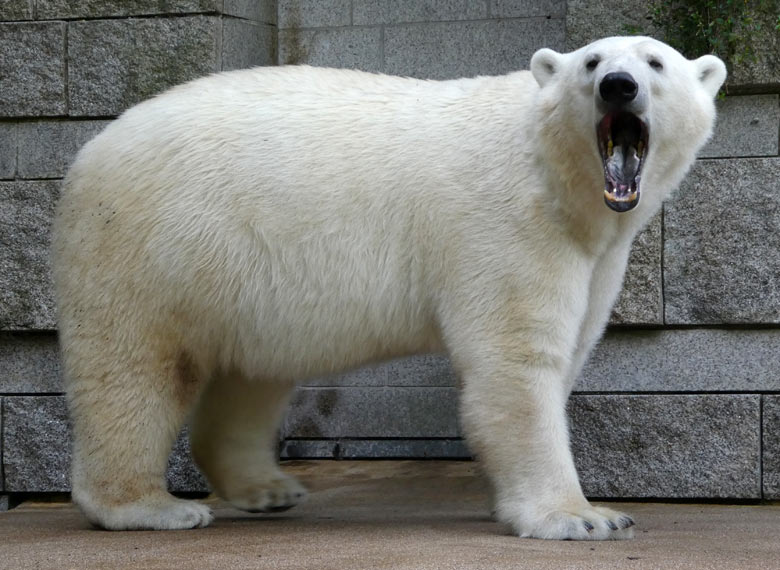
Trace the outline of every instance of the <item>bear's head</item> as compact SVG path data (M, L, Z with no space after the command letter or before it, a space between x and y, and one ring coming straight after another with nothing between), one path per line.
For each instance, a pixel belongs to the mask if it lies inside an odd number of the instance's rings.
M690 61L666 44L647 37L614 37L599 40L571 53L563 54L547 49L538 50L532 58L530 69L540 88L537 109L537 122L546 158L561 165L561 172L571 172L589 186L596 179L604 179L604 200L613 211L624 212L633 209L639 202L641 186L655 195L650 200L660 202L669 191L678 185L699 150L711 135L715 115L714 98L726 78L726 68L721 60L711 54Z

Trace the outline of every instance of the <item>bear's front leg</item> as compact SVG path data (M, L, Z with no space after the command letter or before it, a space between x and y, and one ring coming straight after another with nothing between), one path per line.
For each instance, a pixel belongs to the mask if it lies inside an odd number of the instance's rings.
M628 516L608 509L591 506L582 493L570 448L566 411L568 388L566 384L567 357L539 344L518 344L516 337L512 351L508 347L482 346L466 366L459 365L463 376L462 414L467 436L494 485L497 516L501 521L509 523L520 536L549 539L600 540L632 538L634 521ZM539 331L534 337L543 338L545 332ZM456 364L463 359L455 357Z

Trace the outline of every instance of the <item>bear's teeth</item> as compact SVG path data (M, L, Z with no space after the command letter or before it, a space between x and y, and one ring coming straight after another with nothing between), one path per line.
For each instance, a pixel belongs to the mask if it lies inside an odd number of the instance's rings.
M614 145L612 140L611 137L608 141L607 146L607 153L610 158L613 154Z
M643 148L644 146L642 141L641 140L638 142L637 149L637 156L641 158L643 154Z

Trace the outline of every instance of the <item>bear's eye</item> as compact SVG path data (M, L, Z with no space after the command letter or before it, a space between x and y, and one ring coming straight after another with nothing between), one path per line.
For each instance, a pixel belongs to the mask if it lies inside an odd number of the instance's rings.
M588 71L593 71L598 65L600 61L598 58L594 58L587 62L586 67Z
M651 67L657 71L661 71L663 68L663 64L659 61L656 59L651 59L647 62Z

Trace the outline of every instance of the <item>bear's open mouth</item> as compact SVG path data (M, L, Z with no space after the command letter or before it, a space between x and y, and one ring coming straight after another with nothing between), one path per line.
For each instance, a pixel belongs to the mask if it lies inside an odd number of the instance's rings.
M635 207L639 203L641 171L648 148L648 130L646 124L632 113L623 111L614 111L606 114L597 125L597 134L599 149L602 157L605 177L604 200L610 208L618 212L625 212Z

